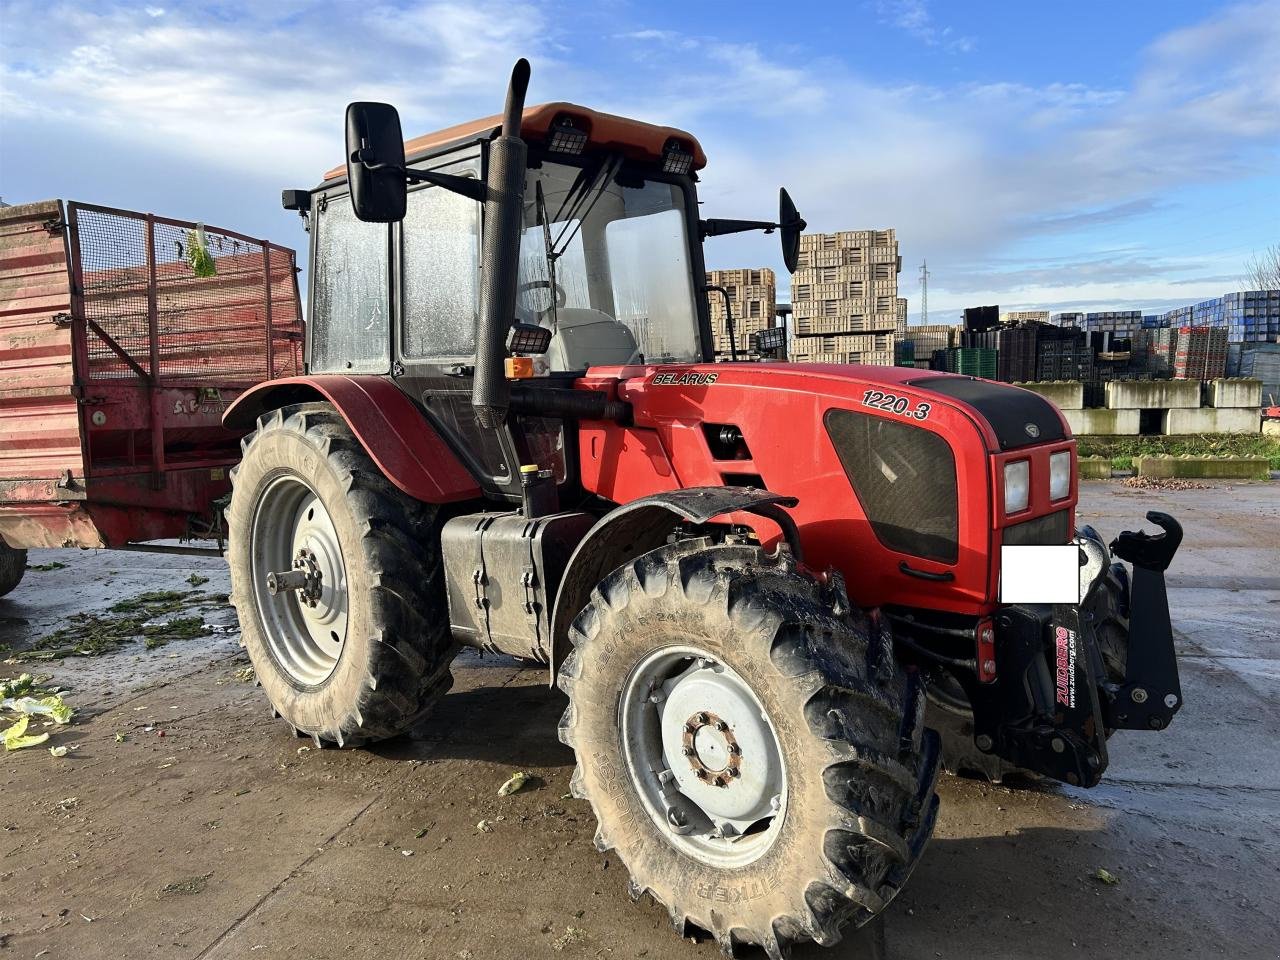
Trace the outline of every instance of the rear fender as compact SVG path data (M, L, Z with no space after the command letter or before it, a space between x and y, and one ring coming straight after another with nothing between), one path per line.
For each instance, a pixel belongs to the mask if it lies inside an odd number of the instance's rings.
M344 419L359 442L384 475L405 494L427 503L445 503L479 498L482 492L471 474L413 402L390 380L379 376L355 376L330 374L276 379L262 383L241 395L225 412L222 423L229 429L248 432L262 414L289 404L318 401L328 402Z
M637 499L613 510L596 523L576 547L567 564L555 602L550 639L551 682L554 686L558 667L568 652L567 636L570 624L586 605L594 588L605 576L625 563L665 544L674 529L682 522L703 524L723 515L738 512L754 513L766 517L781 527L796 559L801 560L799 540L794 522L782 508L796 506L796 498L747 487L701 487L671 491Z

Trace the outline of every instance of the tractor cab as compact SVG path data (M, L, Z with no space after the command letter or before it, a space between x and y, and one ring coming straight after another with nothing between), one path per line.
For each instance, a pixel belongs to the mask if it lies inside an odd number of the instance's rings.
M699 219L695 181L707 159L694 136L682 131L557 102L521 109L513 125L520 137L504 136L502 116L478 120L404 142L393 107L359 102L348 107L348 164L332 169L314 191L285 191L285 206L307 215L312 247L307 362L311 374L388 375L415 403L419 403L491 497L520 500L519 465L534 462L552 468L559 483L571 477L572 438L564 436L560 414L580 416L601 399L572 388L589 368L710 362L713 356L701 239L742 230L782 228L784 252L793 261L803 223L783 190L780 223ZM500 395L514 417L486 416L485 391ZM507 173L505 196L499 198L492 174L496 163Z

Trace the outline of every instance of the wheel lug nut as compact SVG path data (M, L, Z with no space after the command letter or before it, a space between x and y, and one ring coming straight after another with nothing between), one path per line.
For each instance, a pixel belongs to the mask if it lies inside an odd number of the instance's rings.
M683 727L684 733L688 734L692 734L696 732L696 726L692 723L686 723Z
M682 754L687 757L693 756L694 752L693 748L688 746L682 747Z
M696 775L698 779L703 780L707 779L708 775L707 770L700 769L696 771Z
M729 753L732 755L738 755L742 752L740 746L736 743L730 743L727 748Z
M732 766L727 769L728 776L732 777L736 777L740 775L740 769L736 766Z
M723 720L718 720L715 724L715 729L718 731L723 732L728 729L728 724Z
M705 712L700 712L694 716L695 722L700 725L705 725L708 721L708 716Z
M722 776L716 776L713 781L713 784L718 787L723 787L726 783L726 779Z

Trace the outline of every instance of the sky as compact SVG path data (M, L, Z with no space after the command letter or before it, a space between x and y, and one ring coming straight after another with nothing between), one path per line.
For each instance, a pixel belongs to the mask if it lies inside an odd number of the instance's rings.
M0 198L14 204L57 196L193 219L303 248L306 239L297 216L280 210L281 188L314 186L341 158L343 109L351 99L387 100L399 106L407 136L498 112L512 62L525 55L534 67L528 102L564 100L690 130L710 157L700 185L704 216L773 218L778 185L786 185L813 230L896 229L904 264L898 291L919 318L919 264L928 261L930 322L955 322L966 305L999 304L1005 309L1165 309L1241 288L1247 258L1280 239L1280 2L1218 3L1077 0L1071 4L884 0L808 3L473 0L469 2L275 2L125 3L0 0ZM782 266L775 237L752 235L707 240L708 267Z

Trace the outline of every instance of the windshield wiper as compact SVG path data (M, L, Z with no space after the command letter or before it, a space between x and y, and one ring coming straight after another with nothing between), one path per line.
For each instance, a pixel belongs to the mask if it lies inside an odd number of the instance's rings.
M555 247L560 249L556 256L562 255L576 236L583 224L607 189L621 167L623 159L619 153L609 157L602 166L590 189L581 195L564 222L564 226L556 240ZM589 196L591 201L578 217L578 210Z
M541 179L538 179L535 184L536 217L542 229L544 244L544 250L547 266L550 301L549 311L552 319L552 331L558 331L556 268L555 263L558 258L551 236L550 226Z

